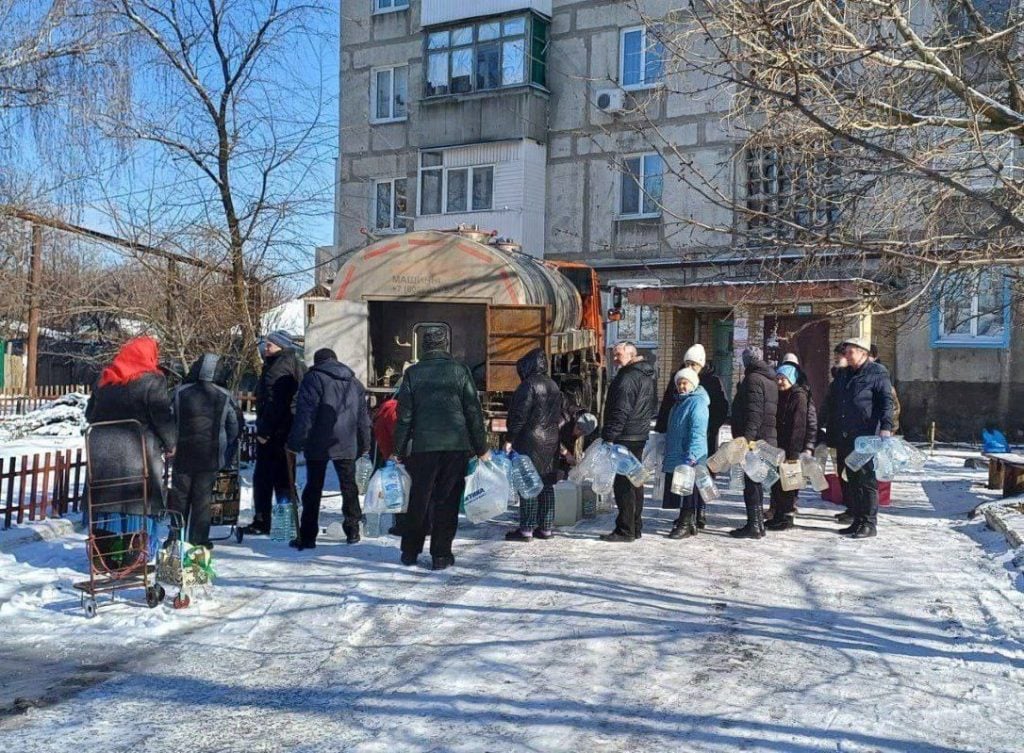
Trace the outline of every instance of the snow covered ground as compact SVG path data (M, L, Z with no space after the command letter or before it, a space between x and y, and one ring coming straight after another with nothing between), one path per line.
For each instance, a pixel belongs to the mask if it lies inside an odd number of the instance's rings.
M962 458L939 456L922 473L894 484L895 507L884 509L878 538L856 542L835 535L834 508L804 495L798 528L756 542L731 540L723 533L738 523L742 507L733 494L711 507L710 530L694 540L668 541L670 512L648 507L645 537L632 545L603 544L595 535L611 528L611 516L580 524L550 542L504 543L500 524L461 528L456 544L457 567L441 573L400 567L395 539L366 540L355 547L323 538L315 551L299 553L261 538L216 546L219 581L212 595L183 611L126 604L105 608L86 621L70 583L82 577L85 561L80 533L52 543L26 541L17 531L0 532L0 745L3 751L313 751L770 751L781 753L840 751L1008 753L1021 750L1024 737L1024 583L1001 536L964 517L985 495L982 472L964 469ZM340 500L331 498L322 523L338 519Z

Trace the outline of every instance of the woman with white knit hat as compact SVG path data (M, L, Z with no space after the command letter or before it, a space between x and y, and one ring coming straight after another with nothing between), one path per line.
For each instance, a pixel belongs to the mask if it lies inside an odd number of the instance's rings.
M697 535L697 514L699 502L699 494L695 487L691 494L680 497L671 491L671 476L677 466L686 464L694 466L706 459L708 453L707 432L710 401L706 391L700 385L699 375L692 368L683 368L676 373L673 380L677 393L668 421L663 469L666 475L665 492L665 507L680 507L680 516L674 523L669 538L678 539Z

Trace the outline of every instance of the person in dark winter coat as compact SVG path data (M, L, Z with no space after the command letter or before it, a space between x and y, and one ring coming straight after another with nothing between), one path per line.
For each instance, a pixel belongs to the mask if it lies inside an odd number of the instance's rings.
M229 391L218 383L219 356L207 352L193 364L186 380L174 393L173 408L177 429L178 449L174 457L172 484L172 505L186 519L189 544L211 547L209 539L212 498L219 469L233 467L242 425L241 412Z
M291 493L289 462L286 452L286 444L293 422L295 396L306 369L295 352L294 344L286 332L278 330L266 335L264 349L264 367L256 389L256 428L257 440L253 487L254 519L243 531L246 535L267 535L270 531L272 506L274 497L279 501L289 500Z
M895 386L892 386L893 413L893 426L892 430L893 434L900 434L900 422L901 406ZM873 342L870 347L869 355L869 359L872 363L876 363L886 368L883 363L879 359L879 350Z
M534 538L549 539L553 534L554 508L554 490L559 444L559 429L562 407L562 395L557 384L548 375L548 364L544 350L537 348L518 360L517 369L521 382L512 397L507 420L506 449L529 456L544 483L543 490L537 498L520 500L520 527L506 534L505 539L526 542Z
M839 533L857 538L868 538L877 534L878 486L872 460L856 471L845 467L845 459L853 451L857 437L879 435L886 438L893 434L893 408L892 387L887 370L869 359L870 344L860 338L850 338L844 342L847 365L836 377L834 388L830 393L829 415L832 416L839 435L835 438L839 474L846 474L847 485L844 495L853 518L853 522Z
M604 410L605 421L601 435L603 441L622 444L640 460L650 431L651 423L657 411L657 395L655 369L638 354L634 343L622 342L613 349L613 358L620 368L608 388ZM642 536L643 487L635 488L628 478L617 474L614 483L614 494L619 512L614 532L601 535L602 540L613 542L631 542Z
M836 378L847 365L844 344L838 344L833 351L833 365L830 370L831 380L818 417L818 443L835 450L840 433L836 422L837 414L832 409L835 399L834 392L837 386ZM839 483L843 498L844 505L848 507L849 496L847 489L847 482L844 474L838 474ZM847 510L835 516L837 522L848 524L852 522L853 518L852 514Z
M778 405L778 388L773 369L764 361L761 349L755 346L748 346L742 353L742 360L746 373L739 385L733 402L731 428L734 437L744 437L751 445L758 440L764 440L774 446L777 442L776 418ZM747 525L729 532L735 538L761 538L764 534L763 485L744 476L744 501L747 517Z
M418 362L406 370L398 395L398 420L395 436L395 453L406 459L406 468L411 477L411 491L402 539L401 563L408 566L414 565L423 548L429 524L431 540L432 569L441 570L455 564L451 545L458 527L458 509L463 492L467 458L471 450L483 461L490 460L481 405L470 368L451 357L448 331L443 326L425 327L421 337L425 351Z
M109 366L103 370L88 400L85 416L91 427L89 437L89 496L94 515L89 524L110 534L121 534L144 529L148 532L147 546L151 557L158 545L155 520L166 508L164 485L165 457L173 456L176 445L176 434L166 379L158 367L159 351L157 342L149 337L139 337L125 343ZM144 470L148 475L147 484L113 484L104 487L104 481L143 476ZM140 517L145 509L142 499L144 493L151 519L144 522ZM136 421L138 425L122 423L102 426L102 423Z
M355 461L361 455L369 453L371 441L371 426L365 389L348 366L339 362L333 349L321 348L314 353L313 366L304 376L297 393L295 418L288 438L287 448L294 453L302 452L306 460L306 483L302 493L302 514L298 536L288 544L299 550L315 548L319 525L319 515L327 465L332 462L338 478L343 502L343 527L348 544L360 541L359 525L362 515L355 475Z
M785 461L797 461L803 456L812 457L817 434L816 413L809 388L799 369L790 362L786 362L777 369L777 381L779 389L777 424L778 447L785 452ZM773 515L764 528L771 530L786 530L793 527L798 490L783 490L780 482L776 482L771 490Z
M700 494L695 487L689 495L681 496L672 492L671 485L675 468L680 465L695 466L705 461L708 455L707 428L709 417L710 399L702 386L697 372L690 368L685 368L676 373L673 380L677 387L677 402L670 414L666 435L663 469L665 476L665 497L676 497L672 504L664 504L663 507L681 509L680 516L674 523L668 538L681 539L698 534L697 517Z
M598 427L598 420L594 415L578 405L570 405L562 409L559 431L559 460L557 468L560 474L565 475L579 462L579 457L588 445Z

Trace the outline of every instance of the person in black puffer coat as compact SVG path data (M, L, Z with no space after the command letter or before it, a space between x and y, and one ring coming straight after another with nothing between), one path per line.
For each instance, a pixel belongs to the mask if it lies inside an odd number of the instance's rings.
M206 353L194 362L184 383L174 392L173 405L179 445L174 458L174 471L172 481L172 506L184 516L188 526L188 542L193 545L211 546L209 539L212 497L219 469L234 467L242 420L241 412L229 391L218 382L220 357L212 353ZM172 529L171 537L176 537L176 531Z
M745 375L739 385L733 402L731 428L734 437L742 437L751 444L758 440L764 440L774 446L777 442L776 420L778 405L778 388L773 369L764 361L761 349L755 346L748 346L742 353L742 361L745 368ZM762 538L764 533L763 486L744 476L744 501L747 517L747 525L729 532L735 538Z
M604 425L600 436L604 441L623 445L640 460L650 431L651 423L657 412L658 406L655 368L638 355L634 344L625 341L614 348L613 357L620 368L609 386L604 407ZM631 542L641 537L644 489L635 487L625 476L617 475L614 482L614 494L619 512L614 532L601 535L602 540L613 542Z
M779 389L777 424L778 446L784 451L786 461L797 461L803 456L812 457L817 431L816 414L807 381L799 368L790 362L786 362L776 370ZM798 490L782 490L781 482L776 482L771 489L772 501L772 517L764 526L770 530L786 530L793 527Z
M520 527L505 534L508 540L531 541L534 536L541 539L551 539L554 519L554 490L559 444L559 431L562 415L562 395L557 384L548 375L548 365L544 350L537 348L518 360L517 369L521 383L512 397L507 422L507 449L530 457L544 484L541 494L536 499L521 499L520 504Z
M369 452L371 440L371 425L365 389L348 366L339 362L333 350L325 348L315 351L313 367L305 374L297 393L295 417L288 441L288 449L295 453L303 452L306 460L306 484L302 493L302 517L297 538L289 543L295 549L315 548L319 525L319 514L327 464L332 462L338 478L343 501L343 526L349 545L360 541L359 525L362 515L355 475L355 462L358 457Z
M88 400L85 416L91 426L88 438L89 471L87 480L89 501L82 520L96 537L98 548L111 547L123 550L121 544L115 544L116 537L145 530L146 537L132 536L129 555L142 563L154 555L157 547L156 521L166 508L164 484L164 459L175 454L176 434L166 379L158 366L159 350L157 342L151 337L138 337L124 344L111 364L104 369ZM121 479L142 477L149 474L144 490L142 483L116 483ZM151 516L147 520L140 517L146 512Z
M251 525L242 528L246 535L267 535L270 531L272 506L274 497L279 501L288 500L291 494L290 474L286 452L286 443L293 421L295 396L306 369L294 351L294 344L287 333L278 330L266 335L264 366L256 391L256 426L257 442L253 486L254 517Z

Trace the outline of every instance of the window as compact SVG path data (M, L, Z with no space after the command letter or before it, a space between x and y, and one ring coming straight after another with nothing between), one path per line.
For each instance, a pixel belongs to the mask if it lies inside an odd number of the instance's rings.
M384 13L400 11L408 9L409 4L409 0L373 0L373 5L374 13Z
M932 316L932 347L995 348L1005 348L1009 346L1010 290L1009 281L1002 270L984 270L979 272L963 273L948 276L943 282Z
M546 86L546 62L548 22L533 15L481 22L439 30L430 30L426 37L425 93L427 97L466 93L531 83Z
M619 216L623 218L656 217L661 213L660 205L663 188L663 161L659 154L653 153L625 158L624 167L620 182Z
M477 166L444 168L444 152L422 152L420 161L419 215L445 214L491 210L493 205L494 166Z
M664 47L657 38L655 30L644 27L634 27L622 30L620 41L620 86L624 89L641 89L657 85L663 78Z
M399 66L371 70L371 121L376 123L397 121L405 119L407 115L408 81L408 66Z
M798 234L798 227L817 232L825 232L838 221L840 212L840 186L838 166L823 150L790 150L774 147L753 147L745 153L747 228L761 235L791 238Z
M374 230L388 232L404 232L407 228L407 181L405 178L374 181Z

